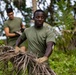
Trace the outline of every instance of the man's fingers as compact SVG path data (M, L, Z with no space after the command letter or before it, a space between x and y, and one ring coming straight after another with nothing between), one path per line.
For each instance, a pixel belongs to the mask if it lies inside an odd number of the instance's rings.
M44 62L49 58L46 57L42 57L34 60L38 63L42 63Z
M16 31L17 34L22 35L22 33L18 31Z
M15 53L18 53L20 51L17 49L15 49Z
M15 49L15 53L18 53L20 50L20 48L16 46Z

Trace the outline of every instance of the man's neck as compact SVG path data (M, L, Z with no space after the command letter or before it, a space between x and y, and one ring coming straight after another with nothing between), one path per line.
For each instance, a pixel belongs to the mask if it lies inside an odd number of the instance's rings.
M43 24L42 26L35 26L37 25L33 26L37 29L42 29L43 28Z

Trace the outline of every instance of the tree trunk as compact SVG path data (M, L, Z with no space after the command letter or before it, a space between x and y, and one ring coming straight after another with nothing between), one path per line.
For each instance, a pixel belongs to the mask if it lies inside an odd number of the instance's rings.
M54 25L54 8L53 4L54 6L54 1L52 0L50 2L50 6L48 8L48 12L49 10L51 20L50 23L53 27Z
M32 8L33 14L36 9L37 11L37 1L36 0L32 0L32 6L33 6Z

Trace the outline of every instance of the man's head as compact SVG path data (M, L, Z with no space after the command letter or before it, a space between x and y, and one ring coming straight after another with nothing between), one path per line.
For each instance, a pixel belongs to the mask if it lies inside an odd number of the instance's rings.
M14 17L14 13L12 7L8 8L7 7L6 11L9 18L10 19L12 20Z
M46 18L45 12L42 10L36 10L34 13L35 26L35 27L40 28L42 27L44 22Z

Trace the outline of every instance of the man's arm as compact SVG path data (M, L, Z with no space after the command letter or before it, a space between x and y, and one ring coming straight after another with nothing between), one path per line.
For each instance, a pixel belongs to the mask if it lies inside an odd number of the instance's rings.
M26 39L25 37L22 41L21 35L17 40L15 46L15 53L19 53L18 52L22 50L19 48L19 46L25 39L26 41Z
M19 46L25 39L26 41L26 37L23 41L21 37L21 36L17 39L16 44L15 46Z
M5 33L7 37L11 37L16 36L18 35L14 33L11 33L9 32L9 28L7 27L5 28L4 29Z
M49 57L52 53L53 48L52 50L52 48L54 44L55 43L51 41L47 43L47 46L44 56Z
M34 60L36 60L36 62L41 63L42 63L48 60L48 58L51 54L52 52L52 48L54 44L54 42L51 42L51 41L47 43L47 46L44 56Z
M23 32L26 27L22 24L21 25L21 30L20 28L21 32Z
M25 25L21 24L21 28L25 28Z

